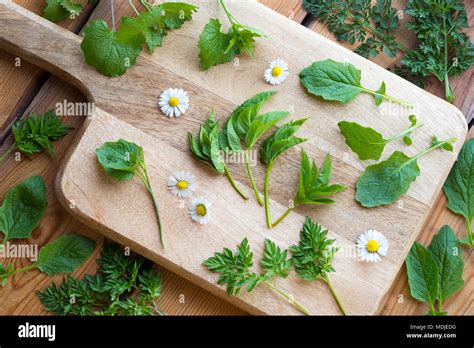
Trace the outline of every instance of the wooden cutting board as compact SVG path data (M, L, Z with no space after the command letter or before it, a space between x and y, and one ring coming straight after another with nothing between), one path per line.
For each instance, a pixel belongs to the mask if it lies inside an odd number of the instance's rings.
M264 238L270 238L283 248L296 243L304 216L308 215L329 229L331 235L346 252L335 259L336 272L330 276L349 312L356 314L375 314L380 301L389 288L424 221L462 145L467 129L464 117L455 107L372 63L257 3L246 1L231 2L229 6L234 15L244 23L262 29L270 38L259 40L254 59L242 57L235 61L203 72L199 69L197 42L199 34L210 17L219 18L226 24L225 14L215 1L189 1L200 6L199 12L179 30L171 32L153 56L143 53L126 75L118 78L105 78L84 63L79 37L6 0L0 0L0 46L77 85L96 107L92 116L84 124L82 137L66 162L57 181L57 193L65 207L77 218L99 231L251 313L260 314L299 314L292 306L267 289L259 287L251 293L244 292L237 297L228 297L222 287L215 285L217 277L201 265L202 261L226 246L234 247L246 236L249 240L257 261L260 257ZM273 89L279 92L266 106L264 110L292 110L292 118L310 117L298 134L311 139L302 146L319 165L328 151L334 159L333 180L350 188L337 196L337 204L325 207L302 207L273 230L266 230L263 209L252 199L246 202L240 199L225 179L193 159L189 153L186 135L188 131L195 133L212 109L222 122L238 104L257 93ZM371 209L363 209L354 201L354 185L363 168L371 162L360 162L348 148L338 130L337 123L342 120L352 120L376 128L388 137L407 127L409 113L414 113L426 125L417 131L411 148L397 142L387 145L384 158L397 148L411 155L427 147L433 134L440 138L457 137L453 153L437 151L418 161L422 174L397 204ZM375 90L384 79L389 94L417 104L416 110L401 110L388 107L376 108L372 96L362 95L347 105L325 102L308 95L299 83L298 72L315 61L329 58L350 62L362 70L362 83ZM143 146L152 181L160 206L169 246L164 251L161 247L152 207L142 184L137 180L121 184L106 176L96 162L94 150L106 141L112 141L124 138ZM197 178L199 187L196 195L213 200L211 222L205 226L198 226L189 219L186 207L167 192L166 177L178 170L192 171ZM284 211L295 191L299 170L299 149L292 149L278 160L271 179L272 214L275 218ZM326 287L319 282L308 284L291 275L287 280L279 280L277 285L292 294L315 314L338 314L339 310ZM351 254L358 235L369 228L385 233L390 243L389 255L377 264L361 263ZM165 118L157 108L158 96L167 87L184 88L190 96L191 107L184 117L172 119ZM283 57L289 64L291 75L282 85L272 88L263 81L263 71L270 60ZM236 177L251 195L243 165L238 164L231 166ZM255 169L258 185L262 188L263 166L259 164Z

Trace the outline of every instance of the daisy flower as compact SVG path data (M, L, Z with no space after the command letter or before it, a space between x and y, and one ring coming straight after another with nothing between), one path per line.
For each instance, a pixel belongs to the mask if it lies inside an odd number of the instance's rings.
M189 98L186 92L182 89L172 88L167 88L161 95L159 99L159 106L161 110L166 116L171 117L179 117L186 112L189 107Z
M265 68L264 77L265 81L272 85L277 85L281 83L288 77L289 71L287 63L283 59L279 58L272 61L266 69Z
M370 262L377 262L382 258L379 256L385 256L388 251L389 244L385 236L379 232L375 230L368 230L360 235L357 241L357 250L359 255L363 261Z
M183 171L179 171L170 176L167 181L167 185L169 189L172 194L177 196L180 198L187 198L191 196L197 187L194 176L190 173L185 172Z
M208 223L210 217L210 213L209 209L212 203L204 199L198 198L197 198L192 201L190 206L189 208L189 212L193 220L201 224L205 224Z

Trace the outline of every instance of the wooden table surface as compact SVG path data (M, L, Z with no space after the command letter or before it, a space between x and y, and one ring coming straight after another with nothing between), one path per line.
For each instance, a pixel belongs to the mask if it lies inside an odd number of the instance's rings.
M13 121L32 112L46 112L59 102L82 102L86 99L79 91L51 75L6 52L0 51L0 155L12 144L10 128ZM71 218L58 203L53 192L53 183L61 162L72 143L76 140L76 131L72 130L67 136L54 143L58 155L53 159L42 153L31 161L27 159L17 161L12 157L1 165L0 176L0 201L11 186L32 175L44 175L48 188L48 207L45 216L33 233L33 237L22 242L43 245L54 240L64 233L80 233L95 239L98 244L93 257L73 274L76 278L96 271L95 259L100 253L103 237ZM164 278L164 291L158 302L162 310L172 315L240 315L247 314L236 307L157 265ZM46 314L34 291L42 289L52 281L61 282L61 276L51 278L35 271L14 276L6 287L0 290L0 315L31 315ZM427 307L410 298L405 267L403 267L379 309L380 314L421 315L427 313ZM426 245L441 226L448 223L460 237L466 233L465 221L448 210L445 196L441 193L418 239ZM464 275L465 285L460 292L447 301L445 307L451 315L474 314L474 258L471 250L464 249L465 268ZM307 15L299 0L259 0L267 6L321 34L334 39L324 26ZM457 98L455 104L470 121L473 117L474 85L472 81L473 68L451 82ZM78 19L61 22L60 25L78 33L88 19L102 18L111 23L109 1L102 0L96 5L87 5ZM15 0L21 5L36 13L41 14L46 2L42 0ZM126 1L115 1L117 18L123 15L132 15L133 11ZM396 35L408 46L416 46L416 40L402 27ZM442 85L434 80L430 80L426 88L430 92L441 97L445 94ZM372 60L384 67L389 67L401 58L390 59L380 56ZM474 1L465 1L471 28L474 28ZM83 117L66 117L64 121L75 128L82 127ZM17 268L30 263L22 259L0 261L13 262ZM402 9L407 0L394 0L394 5ZM470 37L474 41L474 29L470 30ZM474 136L472 128L468 136Z

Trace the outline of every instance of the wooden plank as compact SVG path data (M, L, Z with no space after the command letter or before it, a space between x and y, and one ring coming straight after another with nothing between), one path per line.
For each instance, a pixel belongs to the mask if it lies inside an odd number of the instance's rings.
M47 77L48 73L20 58L4 51L0 51L0 76L2 77L0 81L0 88L3 92L0 101L0 145L2 144L13 122L19 117L23 110L31 100ZM85 20L90 14L94 7L91 5L87 5L87 1L81 1L86 5L82 13L74 20L70 19L60 22L59 25L72 31L77 33L83 25ZM36 0L15 0L14 2L37 14L41 15L45 6L45 2Z
M259 2L266 6L296 22L301 23L307 14L302 5L302 0L259 0Z

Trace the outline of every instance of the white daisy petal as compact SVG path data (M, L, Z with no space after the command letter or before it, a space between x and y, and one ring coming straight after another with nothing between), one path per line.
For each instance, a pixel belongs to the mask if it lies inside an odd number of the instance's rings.
M167 185L169 189L172 194L177 196L180 198L186 198L191 197L196 188L195 177L190 173L185 172L181 171L182 172L177 172L170 176L167 180Z
M186 113L189 107L189 98L186 92L182 89L172 88L168 88L160 95L159 99L158 104L162 113L169 117L179 117ZM171 101L172 97L174 99Z
M389 246L389 242L383 234L375 230L370 229L366 231L358 237L356 245L357 250L358 254L362 261L373 263L377 262L381 260L381 256L387 255Z
M199 198L195 198L191 203L189 208L189 212L192 219L197 222L201 224L206 224L209 222L210 216L210 208L212 204L208 201L204 199Z
M287 64L283 59L279 58L278 59L271 61L266 69L265 69L263 77L266 82L272 85L277 85L285 81L289 74L289 70Z

